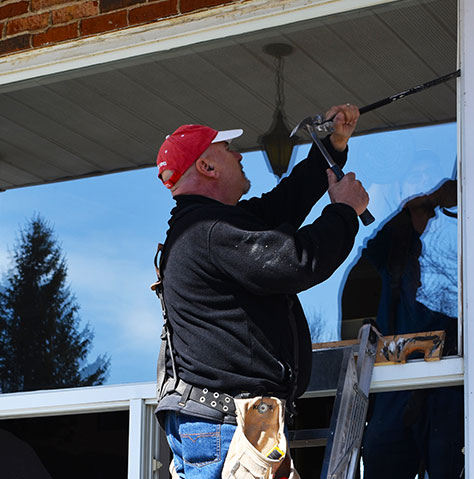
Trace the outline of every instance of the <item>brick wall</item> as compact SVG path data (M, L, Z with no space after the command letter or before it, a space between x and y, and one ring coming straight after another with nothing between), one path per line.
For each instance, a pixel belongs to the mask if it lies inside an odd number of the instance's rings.
M237 2L242 0L75 0L71 1L57 0L0 0L0 56L80 38L129 27L154 22L158 20L186 14L211 7Z

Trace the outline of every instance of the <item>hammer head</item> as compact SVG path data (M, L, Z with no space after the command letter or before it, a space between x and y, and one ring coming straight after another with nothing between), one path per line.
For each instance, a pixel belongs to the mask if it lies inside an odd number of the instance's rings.
M333 133L333 124L331 120L325 120L322 115L317 115L313 117L307 117L300 122L292 131L290 134L290 137L293 137L299 129L304 128L305 130L309 127L311 127L316 131L320 132Z

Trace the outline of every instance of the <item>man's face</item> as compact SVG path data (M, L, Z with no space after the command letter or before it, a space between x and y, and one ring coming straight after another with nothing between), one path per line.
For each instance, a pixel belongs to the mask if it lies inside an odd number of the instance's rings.
M230 149L229 143L225 142L221 142L210 145L206 156L213 162L213 166L219 174L219 182L225 198L221 199L228 204L236 204L242 196L248 192L250 188L250 182L245 174L241 162L243 156L239 153Z

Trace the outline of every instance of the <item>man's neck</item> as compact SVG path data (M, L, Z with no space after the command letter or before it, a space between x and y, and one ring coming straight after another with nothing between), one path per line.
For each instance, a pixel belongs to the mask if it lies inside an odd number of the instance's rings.
M228 200L226 200L226 195L219 191L214 188L206 188L206 185L200 185L200 188L178 188L172 192L173 197L184 195L197 195L201 196L229 205L234 205L238 202L231 202Z

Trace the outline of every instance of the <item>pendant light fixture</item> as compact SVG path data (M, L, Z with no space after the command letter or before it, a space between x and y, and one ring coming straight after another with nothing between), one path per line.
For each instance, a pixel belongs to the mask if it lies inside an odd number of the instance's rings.
M258 138L267 161L270 170L279 178L286 172L289 166L294 146L297 141L297 137L289 138L290 130L288 126L284 109L283 69L284 57L289 55L294 51L291 45L280 43L274 43L263 46L263 52L274 57L276 91L275 104L275 109L273 117L273 121L267 133Z

